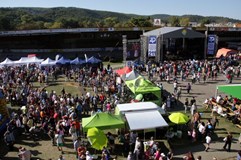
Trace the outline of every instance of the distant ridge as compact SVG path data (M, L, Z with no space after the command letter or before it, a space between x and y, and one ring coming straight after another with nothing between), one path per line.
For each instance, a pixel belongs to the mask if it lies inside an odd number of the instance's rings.
M106 11L102 11L71 7L65 8L66 7L46 8L28 8L23 7L19 8L0 8L0 30L9 30L34 28L38 29L47 28L57 28L66 27L63 25L67 22L70 28L79 27L90 27L106 25L111 22L116 24L128 26L129 21L134 18L141 18L149 20L151 24L152 19L158 18L162 20L162 22L167 23L169 18L174 15L162 14L145 15L129 14ZM234 23L241 22L241 20L226 17L210 16L207 17L198 15L183 15L179 16L174 16L180 18L188 18L192 22L196 22L200 23L204 20L208 20L209 22L216 23L225 23L230 22Z

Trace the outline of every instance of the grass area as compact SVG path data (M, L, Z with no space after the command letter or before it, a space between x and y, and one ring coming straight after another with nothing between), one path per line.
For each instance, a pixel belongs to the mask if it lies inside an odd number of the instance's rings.
M69 82L65 82L63 77L62 77L57 80L59 81L53 82L49 82L49 84L48 85L42 84L41 86L39 82L35 82L34 81L33 86L37 88L42 88L46 87L45 88L48 92L49 94L52 90L55 91L57 95L60 95L63 88L64 88L66 93L70 93L70 94L75 96L77 93L79 96L83 93L82 92L80 88L78 83L76 82L71 81Z
M224 137L227 135L227 131L228 132L232 133L234 137L238 137L240 135L241 129L236 127L231 121L224 117L218 116L217 117L219 121L219 125L216 128L215 133L216 133L218 137ZM209 115L211 115L211 111L210 110L206 110L205 107L199 109L199 112L202 113L202 117L201 115L203 121L206 122L205 120L210 119L208 118L213 118Z
M119 62L114 63L112 62L103 62L103 65L106 66L109 64L110 64L113 69L116 69L121 68L125 65L123 63Z

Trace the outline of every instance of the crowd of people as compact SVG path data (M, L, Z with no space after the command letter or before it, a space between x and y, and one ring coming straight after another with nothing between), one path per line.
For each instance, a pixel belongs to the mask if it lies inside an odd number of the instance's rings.
M47 135L51 140L52 145L56 146L62 155L64 152L65 136L71 137L75 153L77 159L92 159L90 152L87 148L87 144L80 138L85 136L82 131L81 120L83 117L90 116L98 112L111 112L118 103L129 102L130 99L126 99L125 88L122 83L116 83L117 75L109 64L105 69L102 65L98 66L72 67L61 66L47 67L42 68L37 65L5 67L0 69L1 92L5 95L7 102L13 106L18 106L16 111L11 112L10 117L11 119L7 125L7 130L4 135L5 142L11 151L16 140L21 134L29 134L34 140L42 134ZM223 75L227 78L227 83L232 83L232 78L235 76L239 77L241 67L231 65L231 59L221 59L223 60L201 61L196 60L174 61L166 61L159 64L150 62L146 65L133 67L140 73L147 74L151 80L157 79L156 83L163 91L163 86L159 82L164 81L169 83L173 83L173 93L167 96L163 95L163 103L162 108L166 110L170 110L176 105L178 100L182 96L183 88L178 85L180 81L184 82L191 79L184 88L188 94L192 91L191 86L197 83L206 83L209 79L216 80L218 75ZM132 133L117 136L122 140L125 152L130 152L127 159L143 159L148 156L156 160L167 159L172 159L173 152L163 153L161 148L151 139L148 144L146 149L144 143L139 143L138 136ZM201 121L201 116L197 109L195 97L190 100L187 97L184 104L186 113L190 109L192 119L188 131L188 135L192 142L206 140L207 144L206 151L208 151L212 133L218 123L217 117L214 117L205 123ZM71 81L77 82L83 89L81 96L66 92L65 87L62 88L61 93L57 94L55 90L48 92L45 87L61 78L62 76L66 82ZM19 150L19 156L23 159L30 159L29 151L22 147ZM110 159L111 150L104 148L102 152L102 159ZM39 81L40 87L38 88L33 84ZM228 145L228 151L231 145L226 141L224 148ZM111 136L108 136L109 142L111 146ZM85 90L86 88L91 89L91 91Z

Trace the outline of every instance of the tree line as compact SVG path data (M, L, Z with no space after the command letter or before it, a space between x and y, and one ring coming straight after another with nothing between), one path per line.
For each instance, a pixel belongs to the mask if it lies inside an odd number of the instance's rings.
M215 22L216 23L239 22L241 21L233 19L224 17L205 17L196 15L192 15L174 16L161 14L157 15L144 16L131 14L127 14L112 12L91 10L71 7L69 8L60 7L56 8L0 8L0 31L11 30L20 30L43 29L47 29L70 28L89 28L120 27L153 27L153 18L161 19L162 23L166 25L177 26L188 26L190 21L194 21L200 23L202 25Z

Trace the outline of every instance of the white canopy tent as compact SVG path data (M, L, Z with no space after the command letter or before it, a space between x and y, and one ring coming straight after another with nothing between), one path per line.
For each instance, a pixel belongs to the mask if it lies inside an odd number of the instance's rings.
M162 127L167 127L168 125L167 123L162 116L159 111L155 110L148 110L150 111L145 111L129 112L125 113L125 116L127 121L129 125L130 130L141 130L157 128Z
M152 110L153 111L158 111L162 114L163 114L167 113L160 107L154 103L152 102L138 102L136 103L129 103L121 104L117 104L115 112L115 114L123 114L131 112L140 111L148 111Z
M47 58L47 59L42 62L41 61L41 66L51 66L56 65L56 61L49 58Z
M4 66L13 65L14 63L15 62L7 58L2 62L1 61L0 65Z
M15 65L32 64L30 63L35 64L40 64L43 60L44 59L40 59L36 57L21 57L19 60L15 61L14 62Z

